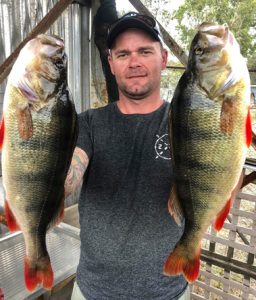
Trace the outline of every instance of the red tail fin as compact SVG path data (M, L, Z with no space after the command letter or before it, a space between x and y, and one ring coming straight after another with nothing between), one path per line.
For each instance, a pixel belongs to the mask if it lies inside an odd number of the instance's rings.
M5 219L8 227L11 232L17 231L21 229L20 228L16 221L15 217L12 212L9 206L7 201L5 201Z
M248 148L249 148L252 142L252 125L250 113L250 110L248 110L248 112L246 122L246 143Z
M178 245L170 255L165 263L164 268L164 274L173 276L175 275L182 274L182 272L184 276L188 282L193 282L198 278L200 269L200 247L198 253L196 253L193 259L188 258L188 255L185 255L184 246L178 244Z
M25 257L24 266L24 275L26 288L31 292L36 288L38 284L42 284L45 289L51 289L53 285L53 273L49 257L47 256L39 258L36 262L31 260L28 256Z
M4 119L3 116L0 124L0 150L2 150L4 138L4 134L5 128L4 123Z
M215 222L214 227L216 231L222 230L221 229L223 226L225 220L228 215L228 214L230 210L231 204L231 200L230 198L222 209L218 214L216 217L216 218Z

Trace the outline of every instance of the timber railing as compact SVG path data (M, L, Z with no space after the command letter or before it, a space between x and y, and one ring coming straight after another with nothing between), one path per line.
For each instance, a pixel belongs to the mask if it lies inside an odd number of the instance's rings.
M241 190L232 206L228 219L225 222L223 229L217 233L210 227L204 238L202 245L201 266L200 277L191 287L192 291L191 293L192 299L228 299L232 300L245 299L256 299L256 264L255 260L256 248L256 185L251 183Z

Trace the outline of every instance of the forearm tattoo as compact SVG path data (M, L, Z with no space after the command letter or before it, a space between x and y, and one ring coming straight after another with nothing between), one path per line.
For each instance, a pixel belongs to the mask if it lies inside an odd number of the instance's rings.
M82 179L87 167L89 163L89 159L86 153L81 149L77 147L76 147L74 151L70 167L66 178L65 185L65 197L67 197L74 192L79 187L82 182Z

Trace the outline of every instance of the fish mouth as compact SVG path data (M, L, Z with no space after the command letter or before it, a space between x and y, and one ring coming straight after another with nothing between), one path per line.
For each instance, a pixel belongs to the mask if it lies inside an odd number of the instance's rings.
M57 53L63 53L64 51L64 41L60 38L56 36L52 35L40 34L34 40L36 44L37 42L40 46L40 51L45 53L48 57L51 57Z
M211 23L204 23L200 25L199 30L202 34L206 34L210 43L210 46L214 46L222 44L224 48L226 45L233 46L237 43L232 32L229 29L228 24L218 25Z
M47 44L51 45L55 46L53 45L58 45L60 47L64 49L64 41L59 37L55 35L45 35L41 34L43 35L38 35L38 38L40 38L43 45L44 43Z
M228 30L229 30L227 25L226 24L222 25L218 25L211 23L202 23L199 28L199 30L202 34L203 33L215 36L221 38L222 38L226 35Z
M18 89L22 93L28 101L35 102L39 101L41 99L48 99L50 95L52 95L65 77L67 65L67 59L64 48L64 43L62 39L56 36L41 34L28 42L21 51L20 54L13 67L12 73L9 77L9 82Z

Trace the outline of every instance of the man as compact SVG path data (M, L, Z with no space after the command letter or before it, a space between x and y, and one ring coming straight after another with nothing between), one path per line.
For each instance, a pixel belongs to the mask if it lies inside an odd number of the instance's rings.
M74 287L72 299L103 300L144 300L156 299L160 300L189 299L187 283L182 276L170 277L163 275L163 265L168 255L182 235L183 227L178 227L172 217L168 214L167 203L173 176L171 169L171 160L168 141L167 119L169 104L160 98L160 88L161 72L167 65L167 52L164 48L159 28L154 19L135 13L128 13L110 26L107 42L109 50L109 64L118 84L119 100L102 108L86 111L79 116L79 137L66 183L66 194L76 189L83 176L83 184L79 204L81 235L81 254L77 272L77 282Z

